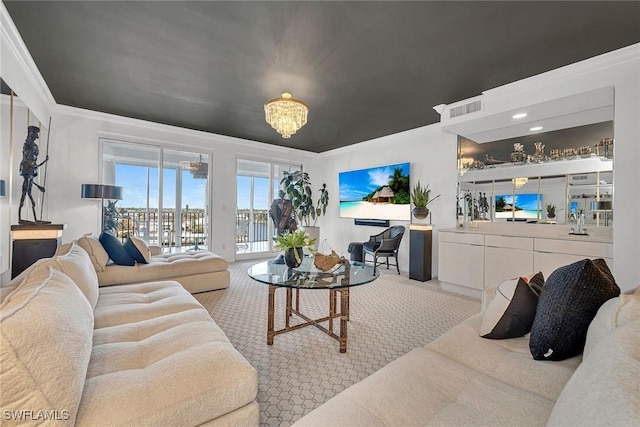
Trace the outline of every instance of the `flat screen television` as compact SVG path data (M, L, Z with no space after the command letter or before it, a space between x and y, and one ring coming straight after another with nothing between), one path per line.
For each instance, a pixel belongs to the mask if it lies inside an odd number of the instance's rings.
M514 218L518 220L537 219L542 218L542 195L535 193L515 194L495 195L495 218L500 219L507 219Z
M339 173L340 212L340 216L346 218L396 220L404 220L409 221L411 217L410 200L410 163L401 163Z

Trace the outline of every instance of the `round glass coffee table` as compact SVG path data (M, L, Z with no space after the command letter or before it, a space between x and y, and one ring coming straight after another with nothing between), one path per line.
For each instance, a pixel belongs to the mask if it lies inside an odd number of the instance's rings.
M345 353L347 348L347 322L349 318L349 288L369 283L376 279L379 275L372 267L359 262L344 260L329 271L325 272L315 268L313 257L305 257L298 268L290 268L283 264L267 261L253 265L248 270L249 277L257 281L269 285L267 336L267 344L272 345L276 335L313 325L328 335L339 341L341 353ZM300 290L322 289L329 290L329 316L317 319L312 319L300 312ZM286 288L285 326L283 329L275 330L275 291L279 288ZM305 323L291 325L290 320L293 314L303 319ZM340 318L340 328L339 335L334 332L334 318ZM340 310L337 311L336 295L340 293ZM328 327L321 325L328 320Z

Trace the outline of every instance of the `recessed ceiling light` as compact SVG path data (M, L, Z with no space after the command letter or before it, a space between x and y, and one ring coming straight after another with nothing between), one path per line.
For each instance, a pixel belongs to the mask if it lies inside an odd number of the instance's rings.
M541 130L544 128L541 126L537 126L530 128L530 131L534 132L537 131Z
M523 118L527 116L527 113L517 113L512 116L513 119L519 119Z

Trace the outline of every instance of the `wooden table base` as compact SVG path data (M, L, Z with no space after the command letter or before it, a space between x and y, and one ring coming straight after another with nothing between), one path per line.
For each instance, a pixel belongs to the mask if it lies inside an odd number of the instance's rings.
M295 299L292 288L286 288L285 328L279 330L275 330L275 290L281 287L277 286L269 285L268 308L267 337L267 345L273 345L274 337L277 335L313 325L328 335L339 341L340 345L340 353L345 353L347 349L347 323L349 319L349 288L329 289L329 315L325 317L317 319L312 319L300 312L300 289L295 289ZM291 326L290 319L294 314L302 319L306 322ZM339 335L334 333L334 318L340 318L340 331ZM336 313L337 299L338 292L340 295L340 311ZM328 320L328 329L320 324Z

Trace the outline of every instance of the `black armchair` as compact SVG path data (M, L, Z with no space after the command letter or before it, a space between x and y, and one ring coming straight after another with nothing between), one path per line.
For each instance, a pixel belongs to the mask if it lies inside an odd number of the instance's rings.
M377 267L378 258L386 258L386 262L387 270L389 267L389 257L395 257L395 265L399 275L400 273L398 262L398 250L405 231L405 226L393 226L376 235L370 236L369 241L363 244L364 261L366 262L367 255L373 256L375 274Z

